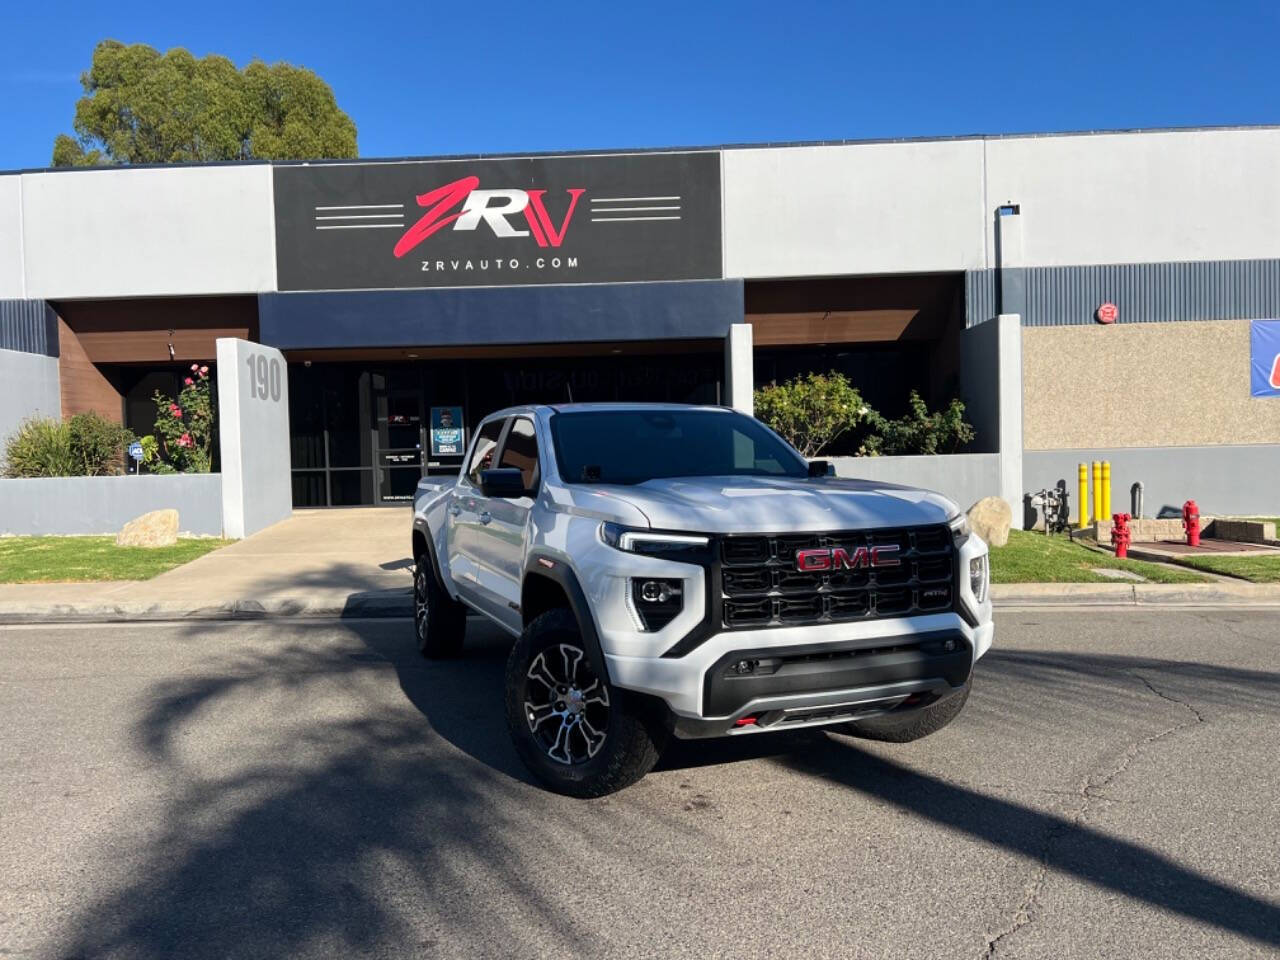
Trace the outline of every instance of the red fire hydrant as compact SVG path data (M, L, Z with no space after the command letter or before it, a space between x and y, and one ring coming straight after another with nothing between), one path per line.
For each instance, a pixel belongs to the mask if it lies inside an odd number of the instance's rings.
M1198 506L1194 500L1189 500L1184 503L1183 510L1183 523L1186 531L1187 545L1195 547L1200 545L1200 512Z
M1113 525L1112 538L1115 549L1116 558L1126 558L1132 534L1128 524L1131 518L1131 514L1113 514Z

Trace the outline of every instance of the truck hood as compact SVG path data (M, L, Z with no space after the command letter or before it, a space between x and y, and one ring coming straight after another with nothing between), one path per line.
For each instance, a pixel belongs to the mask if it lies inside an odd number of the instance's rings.
M957 514L957 506L940 494L909 487L861 480L830 478L802 479L748 476L655 479L631 486L609 486L610 491L643 513L655 529L711 533L771 533L882 528L945 523Z

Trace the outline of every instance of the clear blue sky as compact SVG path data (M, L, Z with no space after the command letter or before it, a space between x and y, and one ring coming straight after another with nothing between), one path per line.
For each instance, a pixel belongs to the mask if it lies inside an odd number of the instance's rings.
M48 166L55 134L70 131L80 72L87 67L94 44L104 38L227 55L241 65L254 57L306 65L326 79L358 127L361 156L392 156L1195 125L1280 123L1280 4L1273 2L938 3L702 2L663 3L455 2L307 2L51 2L14 4L0 36L0 169Z

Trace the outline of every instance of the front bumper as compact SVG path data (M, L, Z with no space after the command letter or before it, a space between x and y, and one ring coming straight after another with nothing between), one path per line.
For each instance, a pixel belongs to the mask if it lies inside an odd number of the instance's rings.
M830 723L897 708L926 705L963 688L975 661L991 646L993 626L990 620L973 627L955 612L906 619L718 633L683 658L605 656L613 685L663 699L674 716L675 732L682 736L716 736ZM767 663L768 670L735 675L731 668L741 661ZM756 716L756 723L738 726L739 719Z

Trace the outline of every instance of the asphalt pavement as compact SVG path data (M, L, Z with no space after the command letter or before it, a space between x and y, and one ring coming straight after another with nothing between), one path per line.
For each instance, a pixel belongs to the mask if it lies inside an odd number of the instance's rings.
M0 955L24 957L911 957L1257 957L1280 953L1280 625L1275 611L1136 609L1024 610L998 613L996 647L979 665L967 710L948 729L915 744L888 746L815 731L676 745L644 782L607 799L574 802L530 784L509 745L500 709L505 640L475 623L462 661L429 664L418 658L405 620L215 622L0 627Z

